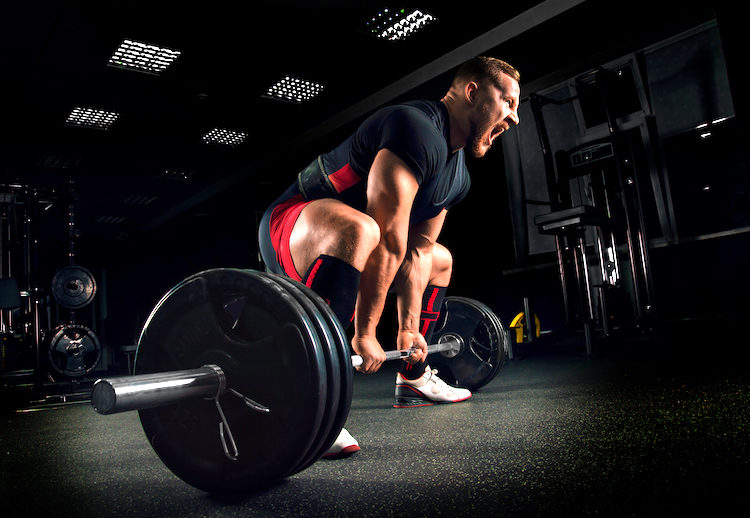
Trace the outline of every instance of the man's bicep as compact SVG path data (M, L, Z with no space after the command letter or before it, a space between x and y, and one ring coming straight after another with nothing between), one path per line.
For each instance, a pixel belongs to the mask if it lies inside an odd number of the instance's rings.
M407 232L411 210L419 185L413 173L399 157L387 149L381 149L376 156L368 176L367 195L367 211L381 227L381 233L394 231Z

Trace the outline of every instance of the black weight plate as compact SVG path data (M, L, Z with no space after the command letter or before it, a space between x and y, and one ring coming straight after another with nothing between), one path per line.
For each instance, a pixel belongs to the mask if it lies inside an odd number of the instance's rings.
M500 320L490 308L484 304L476 300L464 297L452 297L453 303L463 303L472 306L488 319L483 323L486 327L482 334L482 338L487 340L481 343L480 339L475 337L473 351L480 356L485 355L491 359L492 369L484 380L476 388L483 386L493 379L504 365L508 355L508 350L509 346L507 329Z
M457 384L475 390L479 389L493 379L505 362L508 350L507 331L497 316L483 303L464 297L446 297L443 308L447 308L445 328L441 333L453 326L455 334L465 333L463 337L467 345L460 354L454 358L441 357L443 364L453 375Z
M310 441L306 450L300 457L296 465L290 469L284 476L288 476L299 471L299 466L306 464L309 458L314 454L318 447L319 438L323 434L322 429L329 421L331 390L333 389L334 393L333 397L338 399L338 388L329 384L335 381L328 378L328 365L330 361L330 335L324 327L320 317L316 312L314 306L310 305L309 300L298 297L278 281L280 277L252 270L244 270L251 275L261 277L276 284L286 297L292 297L299 305L299 309L309 321L311 326L309 330L315 335L315 342L322 359L318 361L317 367L322 385L321 390L321 404L315 430L310 430ZM234 324L241 324L241 319Z
M353 389L353 370L351 362L351 353L345 332L334 312L312 289L303 284L286 279L297 289L301 291L304 295L316 305L320 313L324 317L329 330L333 333L335 349L334 353L338 358L340 395L338 408L333 417L328 437L322 441L318 454L311 460L310 465L320 458L330 447L337 438L347 419L351 405Z
M463 347L456 356L447 357L442 353L435 355L428 361L440 370L442 378L451 383L473 390L481 388L493 379L504 363L507 353L507 334L501 322L487 306L475 300L463 297L445 297L441 310L441 317L431 342L438 342L443 335L448 334L460 336L463 340Z
M51 367L59 373L69 377L80 377L93 370L100 358L101 352L100 342L95 334L86 326L75 324L64 324L54 329L49 342L48 355Z
M95 280L92 274L85 268L78 266L68 266L58 271L53 277L51 287L51 292L56 301L62 306L68 309L79 309L88 305L93 299L96 293L97 288Z
M298 302L276 284L252 271L229 269L215 269L199 273L184 280L163 297L149 316L140 337L136 358L137 374L196 368L207 363L217 363L226 374L227 386L269 408L268 415L250 410L240 398L228 393L219 399L240 453L235 461L225 455L219 433L220 416L213 399L187 400L174 405L138 411L144 430L152 446L165 465L189 484L209 492L248 492L281 481L308 452L320 428L327 396L325 361L313 324Z
M323 419L319 432L308 453L289 475L296 473L308 467L319 458L318 453L328 438L335 419L335 414L338 410L340 392L339 359L333 331L313 299L298 288L296 283L290 279L275 275L263 274L274 280L296 298L301 305L306 309L318 332L326 362L328 396Z
M311 297L327 320L329 327L337 337L335 341L338 351L340 370L340 394L339 409L335 416L328 439L323 443L318 456L318 459L327 451L337 438L348 417L352 401L353 387L353 376L354 370L352 366L351 351L344 329L332 309L310 288L304 285L298 284L296 285Z
M508 331L508 329L502 322L498 316L487 307L489 314L495 322L495 325L498 331L502 336L503 352L501 360L495 368L499 371L503 367L509 356L510 352L510 348L512 345L511 340L511 336ZM472 302L478 303L476 300Z
M487 317L492 336L497 337L501 341L502 347L497 350L497 360L492 362L493 366L493 370L489 375L488 382L495 377L497 373L503 366L508 357L510 344L507 329L502 322L490 308L481 302L470 298L462 297L450 297L455 303L461 302L474 307ZM489 350L485 347L485 354L489 354Z

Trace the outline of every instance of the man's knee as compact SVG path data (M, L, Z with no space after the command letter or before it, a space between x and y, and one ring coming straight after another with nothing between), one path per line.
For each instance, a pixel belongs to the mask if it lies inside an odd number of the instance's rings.
M366 250L367 255L372 252L378 244L380 239L380 228L375 220L365 213L358 212L355 216L349 218L347 222L342 225L341 232L342 238L349 241L359 249Z
M430 283L439 286L446 286L449 284L452 273L453 263L453 258L451 252L444 246L438 243L435 243L433 251L432 269Z

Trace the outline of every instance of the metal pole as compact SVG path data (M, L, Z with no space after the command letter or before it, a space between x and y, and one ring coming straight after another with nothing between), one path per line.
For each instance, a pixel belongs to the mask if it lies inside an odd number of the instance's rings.
M103 415L167 405L191 398L212 397L226 390L225 374L217 365L207 365L197 369L156 373L97 380L93 386L91 403L95 410Z

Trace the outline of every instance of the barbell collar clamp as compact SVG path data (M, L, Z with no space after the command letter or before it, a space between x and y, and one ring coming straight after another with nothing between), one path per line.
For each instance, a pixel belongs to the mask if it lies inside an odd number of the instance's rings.
M261 413L267 414L271 412L270 408L267 407L257 402L246 396L231 388L227 388L227 392L243 400L243 401L248 407L254 411Z

